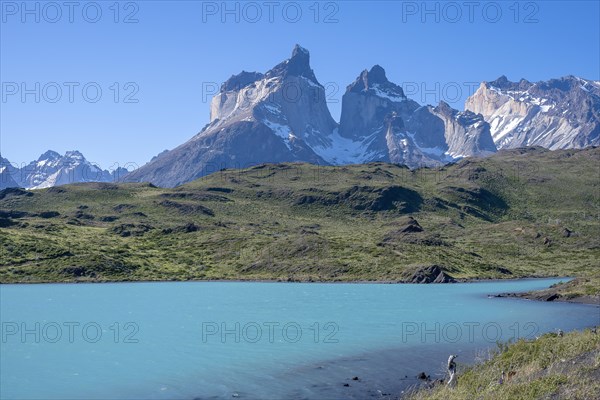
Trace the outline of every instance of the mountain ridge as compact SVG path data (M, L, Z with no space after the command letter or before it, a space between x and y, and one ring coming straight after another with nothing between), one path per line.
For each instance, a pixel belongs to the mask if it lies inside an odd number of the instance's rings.
M221 85L220 92L213 97L210 107L210 122L196 135L178 147L161 155L124 178L127 182L148 181L160 186L175 187L223 168L241 168L268 162L309 162L322 165L354 164L378 161L405 164L412 168L423 166L439 166L457 159L452 154L464 156L485 156L494 152L488 128L474 129L469 125L475 118L457 118L452 123L453 127L446 129L447 122L429 109L406 97L401 87L388 80L384 69L378 65L362 71L347 88L342 100L342 111L339 124L333 119L325 101L324 87L320 84L310 65L310 52L297 44L290 57L264 73L243 71L231 77ZM452 151L447 143L464 147L461 151ZM478 126L488 123L481 119Z
M406 165L411 168L440 166L467 157L487 157L500 149L539 145L550 149L581 148L600 144L600 82L569 76L544 82L533 83L523 79L513 83L504 76L490 82L483 82L475 93L467 99L464 111L456 110L443 101L436 105L422 105L407 97L400 86L388 80L384 68L377 64L362 71L347 87L342 99L340 122L334 121L324 100L325 94L310 64L310 52L297 44L290 57L264 73L243 71L227 80L211 101L210 122L200 132L185 143L153 160L125 177L124 181L133 182L147 181L165 187L177 186L224 168L242 168L264 163L291 162L308 162L321 165L358 164L379 161Z
M146 181L163 187L174 187L226 168L243 168L263 163L306 162L321 165L337 165L358 164L378 161L406 165L410 168L437 167L467 157L486 157L501 149L540 146L551 149L580 148L600 145L600 82L569 75L561 78L535 82L522 79L513 83L504 75L492 81L484 81L466 101L464 111L459 111L442 100L436 105L421 105L405 95L403 88L388 79L384 68L377 64L360 72L353 82L348 85L342 99L340 122L334 120L327 105L324 87L318 80L310 64L310 52L297 44L289 57L264 73L243 71L226 80L211 101L209 123L187 141L173 149L161 152L140 168L129 173L122 169L113 173L100 170L91 164L78 168L76 159L84 156L74 153L63 156L50 150L18 172L6 159L2 160L0 187L19 186L34 189L74 182L93 181L107 182L115 179L130 182ZM60 173L52 165L60 158L64 167Z

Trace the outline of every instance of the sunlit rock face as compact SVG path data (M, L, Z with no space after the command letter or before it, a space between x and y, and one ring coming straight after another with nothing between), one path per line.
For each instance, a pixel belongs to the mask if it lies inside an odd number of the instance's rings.
M511 82L504 76L492 82L483 82L475 93L466 100L465 108L475 113L480 113L490 125L492 137L498 149L529 146L540 146L550 149L580 148L598 145L600 141L600 82L569 76L544 82L533 83L523 79L518 82Z

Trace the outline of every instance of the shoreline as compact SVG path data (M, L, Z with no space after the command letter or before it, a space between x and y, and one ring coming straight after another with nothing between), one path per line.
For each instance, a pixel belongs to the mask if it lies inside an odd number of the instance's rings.
M502 293L494 295L489 295L490 298L509 298L534 301L570 303L595 306L600 308L600 296L585 295L572 297L565 297L558 294L558 290L548 296L545 292L551 291L552 288L540 290L520 293Z
M0 285L47 285L88 284L105 284L148 283L209 283L252 283L311 284L396 284L419 285L442 285L472 283L495 282L517 281L547 279L559 279L572 280L576 277L562 276L526 276L524 277L498 278L478 278L456 279L456 282L438 283L417 283L409 281L393 280L350 280L346 281L342 280L313 280L309 279L301 280L277 279L202 279L176 280L82 280L60 281L36 282L0 282Z
M91 284L118 284L141 283L262 283L297 284L369 284L386 285L397 284L420 285L439 285L494 282L519 281L546 279L558 279L565 280L564 285L574 281L578 277L558 276L528 276L517 278L484 278L458 279L451 283L416 283L408 281L386 280L352 280L318 281L309 279L303 280L275 279L208 279L172 280L127 280L87 281L43 282L24 282L6 283L0 282L0 287L11 285L68 285ZM600 296L587 295L573 296L565 296L561 294L559 288L553 285L552 287L533 291L504 293L491 293L486 296L490 298L512 298L525 300L568 303L589 305L600 307Z

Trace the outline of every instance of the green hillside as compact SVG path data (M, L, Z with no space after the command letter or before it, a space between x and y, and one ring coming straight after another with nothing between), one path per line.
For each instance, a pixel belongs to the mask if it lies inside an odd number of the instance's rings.
M552 152L538 148L504 151L485 159L468 159L444 168L410 170L405 167L382 163L336 167L325 167L306 164L263 165L243 170L224 170L175 189L165 189L146 184L78 184L33 191L10 189L0 192L0 282L46 282L215 279L260 279L342 281L361 280L406 281L422 266L437 265L456 279L538 276L576 276L582 278L568 290L576 294L598 294L600 286L597 269L600 252L599 220L600 152L598 148Z

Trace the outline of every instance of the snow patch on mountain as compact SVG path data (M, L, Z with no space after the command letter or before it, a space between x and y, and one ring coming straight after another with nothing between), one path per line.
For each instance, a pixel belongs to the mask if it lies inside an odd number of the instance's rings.
M496 115L490 122L491 133L495 143L501 142L504 137L514 131L525 118L526 117L514 117L503 115Z
M373 84L370 88L375 95L381 98L387 99L393 102L399 102L406 101L407 97L402 93L395 92L390 90L383 89L379 84Z
M290 141L295 137L292 132L289 126L270 121L265 119L265 120L261 121L270 128L273 132L275 134L282 139L288 148L288 149L292 150L292 147Z
M312 150L327 162L333 165L358 164L370 161L375 156L379 153L367 150L374 139L373 135L361 141L357 141L352 139L341 136L337 127L328 138L328 145L314 146Z

